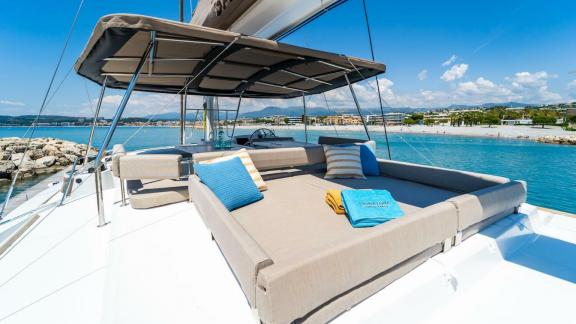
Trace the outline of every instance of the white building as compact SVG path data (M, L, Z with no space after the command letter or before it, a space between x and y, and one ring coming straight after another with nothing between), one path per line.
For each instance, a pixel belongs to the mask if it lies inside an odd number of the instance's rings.
M392 112L384 114L384 121L385 119L387 125L399 125L403 124L404 121L407 116L407 114L406 113L396 112ZM382 115L378 114L373 114L365 116L365 120L367 124L382 124L382 119L383 121Z
M531 125L532 123L532 119L505 119L501 120L501 125Z

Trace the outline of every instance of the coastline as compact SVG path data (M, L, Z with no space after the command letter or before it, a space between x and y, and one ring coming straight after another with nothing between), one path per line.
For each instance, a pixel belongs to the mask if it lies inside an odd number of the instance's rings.
M558 126L546 126L544 129L539 126L528 126L520 125L514 126L500 125L489 127L484 125L467 127L468 126L443 126L435 125L431 126L417 125L405 126L407 125L400 125L398 126L387 126L388 133L395 134L409 134L440 135L472 137L503 139L515 139L535 141L539 138L550 137L558 137L569 136L576 137L576 132L567 131ZM334 127L338 131L364 132L363 125L309 125L307 130L318 131L334 131ZM288 125L279 125L253 124L251 125L236 125L236 129L246 129L269 128L275 130L289 130L304 131L304 124ZM71 129L88 128L91 126L76 126L41 126L44 128L67 128ZM382 125L368 125L369 132L379 132L383 131ZM147 128L177 128L180 126L166 125L146 125ZM0 126L0 129L21 128L26 128L29 126ZM142 125L122 125L118 128L138 128ZM191 129L196 128L188 124L187 128ZM557 144L555 143L546 143L549 144ZM100 128L105 126L97 126Z
M463 126L459 127L449 126L434 126L415 125L411 126L387 126L388 133L397 134L414 134L437 135L459 136L504 139L519 139L535 141L537 138L547 136L563 136L576 135L576 132L570 132L556 126L549 126L545 128L528 126L477 126L467 127ZM247 126L241 125L236 125L237 129L253 129L259 127L268 127L279 130L281 129L290 130L304 130L304 125L268 126L264 125L260 126L256 125L251 125ZM360 125L347 125L345 126L336 126L337 131L358 131L363 132L364 128ZM333 131L335 126L328 126L310 125L307 130L328 131ZM383 132L383 125L370 125L368 128L370 132Z

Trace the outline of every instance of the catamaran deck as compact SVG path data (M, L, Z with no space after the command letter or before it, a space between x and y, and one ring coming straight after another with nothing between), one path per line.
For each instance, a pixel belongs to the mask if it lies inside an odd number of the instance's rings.
M34 224L0 259L0 323L32 323L42 321L65 323L220 323L224 322L253 323L252 311L219 249L210 236L192 203L180 203L147 210L136 210L128 206L121 207L119 193L113 179L104 172L106 214L112 223L104 227L97 227L96 200L78 188L62 207L43 210ZM524 205L519 215L512 215L487 228L449 251L432 258L416 269L336 319L335 323L379 322L384 321L410 323L456 323L521 322L525 323L562 322L573 316L571 312L576 282L576 222L571 218L542 211L534 206ZM94 187L90 175L81 186ZM413 311L418 304L418 312Z

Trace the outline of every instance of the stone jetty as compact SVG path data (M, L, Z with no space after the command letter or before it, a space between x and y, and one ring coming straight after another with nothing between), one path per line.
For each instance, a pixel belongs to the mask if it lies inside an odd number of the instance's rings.
M80 158L84 157L87 147L85 144L79 144L69 141L62 140L54 138L36 138L31 140L28 150L25 150L29 139L11 137L13 138L0 138L0 182L11 180L20 167L20 172L19 177L26 178L32 177L38 174L54 172L62 169L72 164L76 158Z
M561 135L559 136L549 135L547 136L539 137L535 140L538 142L553 144L555 144L576 145L576 135Z

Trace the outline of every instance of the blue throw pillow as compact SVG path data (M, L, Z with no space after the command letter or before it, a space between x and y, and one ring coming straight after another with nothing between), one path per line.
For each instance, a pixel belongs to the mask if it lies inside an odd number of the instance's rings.
M365 176L380 176L380 168L375 153L372 149L366 142L362 144L358 144L360 147L360 151L361 161L363 172Z
M362 167L363 174L366 176L380 176L380 168L375 153L372 148L368 143L359 143L357 144L341 144L336 146L340 146L344 147L349 146L356 145L360 146L360 155Z
M229 211L233 210L260 200L263 196L254 183L246 168L238 157L230 160L206 164L194 163L194 169L195 173L205 185L209 187Z

